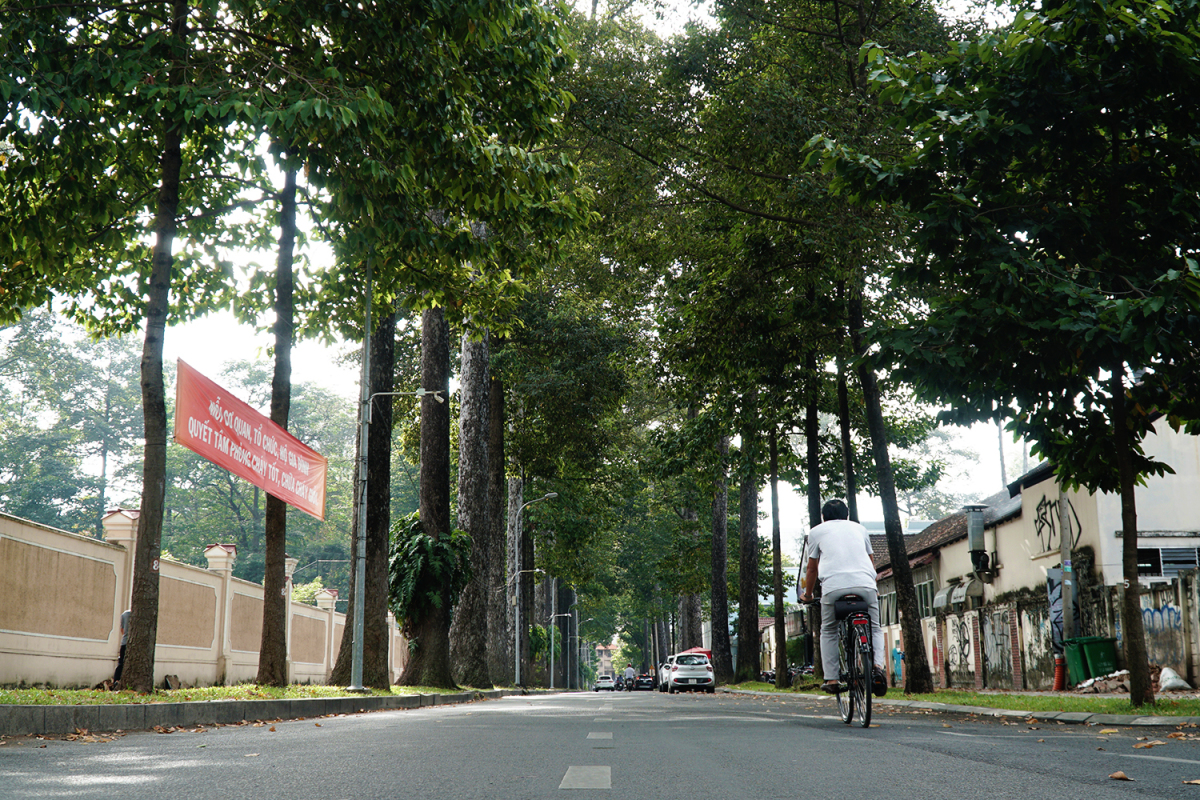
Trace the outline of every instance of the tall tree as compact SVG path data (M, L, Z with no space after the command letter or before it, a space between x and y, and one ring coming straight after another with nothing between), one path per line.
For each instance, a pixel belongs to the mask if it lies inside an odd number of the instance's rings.
M915 219L914 257L896 265L894 279L921 287L929 310L889 337L890 352L923 398L952 407L943 417L955 422L1007 418L1009 430L1035 441L1033 451L1053 463L1061 484L1120 494L1126 592L1120 618L1133 705L1153 703L1140 609L1137 568L1135 484L1142 476L1163 474L1171 468L1144 455L1140 443L1153 429L1153 408L1176 427L1198 420L1195 340L1200 324L1199 197L1190 188L1200 176L1200 157L1195 146L1196 104L1178 102L1200 89L1199 3L1125 1L1113 3L1070 2L1019 12L1011 27L957 45L948 52L893 59L878 49L866 55L881 99L911 133L916 146L883 163L829 140L814 142L842 188L861 199L903 204Z
M471 687L487 688L491 686L487 655L489 602L498 603L500 598L489 598L491 558L489 489L491 485L489 466L490 418L488 405L490 400L490 377L488 339L469 329L462 335L459 416L458 490L457 495L458 527L469 535L472 541L471 565L472 575L455 609L450 634L450 653L452 670L456 681Z
M728 460L729 436L721 436L718 441L717 450L718 457L714 480L712 510L712 583L710 600L714 678L719 683L729 683L734 677L729 630L728 592L729 581L728 570Z
M287 520L285 502L269 493L266 499L263 616L258 668L256 682L265 685L283 686L288 684L287 663L287 616L288 612L287 579L285 568ZM285 171L283 188L280 194L279 239L275 278L274 368L271 393L270 420L287 431L291 397L291 356L294 330L293 310L293 261L296 232L296 188L297 169L289 164Z
M448 403L438 403L433 395L427 394L421 400L421 523L428 535L438 538L450 536L451 527L450 502L450 421ZM419 619L413 620L409 660L399 681L401 685L454 687L450 666L449 639L451 612L448 595ZM444 314L439 307L422 313L421 386L427 392L441 392L443 398L448 396L450 367L449 330Z

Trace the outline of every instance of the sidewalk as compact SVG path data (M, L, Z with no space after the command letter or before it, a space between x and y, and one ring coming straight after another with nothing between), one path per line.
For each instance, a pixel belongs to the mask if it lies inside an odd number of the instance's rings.
M923 701L915 701L885 698L874 698L872 704L879 706L944 713L1027 720L1031 719L1041 722L1056 722L1066 724L1141 726L1166 726L1175 727L1183 725L1200 726L1200 716L1125 715L1084 712L1042 711L1024 711ZM741 694L780 698L797 697L832 700L830 696L817 692L799 692L790 694L718 688L718 690L731 694ZM1049 695L1080 696L1072 693L1032 692L1021 692L1025 694L1044 696ZM1098 698L1118 695L1104 695L1095 694L1086 696Z
M275 700L230 700L166 703L140 703L105 705L0 705L0 736L47 735L68 735L80 730L102 732L176 728L203 725L225 725L259 721L309 718L333 715L456 704L523 694L516 690L495 690L446 694L336 697Z

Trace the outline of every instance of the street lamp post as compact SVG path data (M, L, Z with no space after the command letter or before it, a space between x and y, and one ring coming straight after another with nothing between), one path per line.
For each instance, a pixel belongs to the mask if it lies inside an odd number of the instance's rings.
M515 667L514 672L516 686L522 685L521 666L521 588L520 577L522 573L536 571L534 570L523 570L521 561L523 530L516 538L516 569L513 574L516 582L515 595L514 656ZM527 502L522 505L518 511L517 520L520 529L522 514L525 508L533 504L544 500L556 498L558 496L556 492L549 492L543 496Z

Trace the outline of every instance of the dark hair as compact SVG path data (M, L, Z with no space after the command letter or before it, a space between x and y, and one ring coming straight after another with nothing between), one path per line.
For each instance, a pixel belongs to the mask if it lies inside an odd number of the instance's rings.
M849 512L846 503L840 499L833 499L826 502L822 508L822 517L824 521L835 520L849 520Z

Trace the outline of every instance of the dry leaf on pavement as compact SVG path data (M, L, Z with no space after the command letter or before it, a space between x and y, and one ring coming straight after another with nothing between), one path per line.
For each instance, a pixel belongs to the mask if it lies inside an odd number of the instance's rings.
M1183 784L1188 785L1200 785L1200 780L1185 780L1184 779Z
M1130 778L1122 771L1118 771L1109 775L1109 778L1115 780L1130 781L1134 780Z
M1117 733L1120 731L1115 728L1107 728L1099 731L1100 734L1110 734Z

